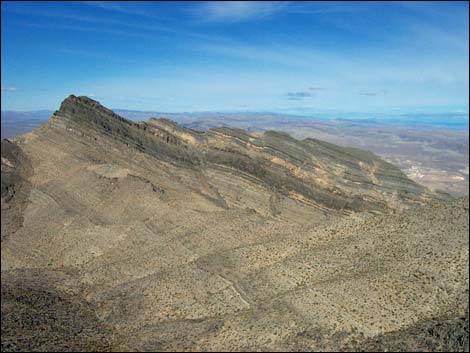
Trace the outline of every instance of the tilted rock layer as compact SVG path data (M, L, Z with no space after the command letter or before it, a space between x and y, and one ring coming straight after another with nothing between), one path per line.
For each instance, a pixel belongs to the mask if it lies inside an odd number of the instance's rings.
M2 350L34 349L34 343L22 341L21 336L36 337L38 349L64 349L70 341L69 349L180 350L305 350L360 349L360 345L377 348L373 340L380 337L385 349L391 333L407 332L407 328L422 327L423 320L464 316L468 303L468 198L449 201L447 195L434 193L408 179L399 169L366 151L340 147L313 139L297 140L284 133L271 131L255 136L238 129L218 128L203 132L186 129L167 119L151 119L147 122L133 122L120 117L89 98L69 96L45 125L12 141L2 140L2 318ZM20 318L43 312L50 316L28 326L18 324ZM80 327L80 331L54 329L56 314L63 327ZM49 327L50 336L35 335L36 325Z

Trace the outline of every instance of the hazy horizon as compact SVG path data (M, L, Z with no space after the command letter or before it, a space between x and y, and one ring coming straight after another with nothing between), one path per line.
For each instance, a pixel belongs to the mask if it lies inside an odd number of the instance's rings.
M173 112L154 110L141 110L111 107L110 109L119 114L124 112L137 114L137 117L133 117L132 114L125 114L128 119L136 121L144 120L152 115L159 116L180 116L190 120L191 117L198 118L206 114L210 117L218 114L221 119L226 115L233 116L245 115L252 116L270 116L280 118L304 119L319 120L346 120L360 122L362 121L385 124L406 125L421 127L427 127L444 128L456 130L468 130L469 126L469 114L461 112L425 113L416 113L418 112L389 114L384 113L319 111L315 113L297 113L266 111L199 111L179 111ZM21 111L5 109L1 110L2 114L2 123L9 113L27 115L27 119L35 119L39 121L44 121L48 119L56 109L48 109ZM9 119L11 123L15 119ZM16 122L21 123L21 119Z

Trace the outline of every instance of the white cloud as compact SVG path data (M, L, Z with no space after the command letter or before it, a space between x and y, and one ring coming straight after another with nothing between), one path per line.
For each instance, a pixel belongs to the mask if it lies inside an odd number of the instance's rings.
M254 1L209 1L197 6L193 9L193 13L204 21L209 22L221 22L230 23L241 22L250 20L254 20L269 17L287 8L287 2Z
M13 87L2 87L1 90L3 92L13 92L17 91L17 88Z

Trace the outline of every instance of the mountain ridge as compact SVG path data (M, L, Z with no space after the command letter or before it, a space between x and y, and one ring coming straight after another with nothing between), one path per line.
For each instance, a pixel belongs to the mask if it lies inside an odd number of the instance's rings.
M164 158L168 161L199 167L204 164L215 164L237 169L256 177L287 196L291 192L295 192L315 202L323 203L329 208L337 210L354 210L371 208L372 202L364 201L362 194L353 192L354 204L347 201L351 192L347 185L342 185L343 189L335 188L332 181L329 185L334 189L325 195L322 187L312 188L306 182L315 182L315 167L323 173L337 172L346 182L364 185L368 183L382 192L390 194L385 197L374 194L383 200L376 200L373 209L380 210L385 208L384 199L393 197L387 190L398 190L398 198L405 204L411 204L416 201L442 197L409 180L400 170L370 152L337 146L311 138L300 141L283 132L267 131L261 136L253 136L240 129L226 128L212 128L205 132L200 132L179 126L176 122L165 119L151 119L147 122L134 122L123 118L89 98L70 96L61 104L61 108L53 114L53 119L60 121L73 122L95 128L119 141L135 147L158 158ZM339 162L344 171L336 171L321 165L323 161L335 163ZM310 157L316 153L320 154L321 158ZM305 163L311 164L306 168Z
M461 349L468 347L464 332L468 305L468 198L445 200L403 177L401 171L370 153L336 146L313 139L301 142L284 133L249 134L240 129L222 128L197 133L166 120L151 119L147 122L127 122L92 100L71 96L44 125L11 141L2 141L2 217L11 223L6 227L2 221L2 350L53 349L166 351L183 350L354 350L395 347L397 338L405 337L410 347L451 347ZM442 318L451 320L441 331Z

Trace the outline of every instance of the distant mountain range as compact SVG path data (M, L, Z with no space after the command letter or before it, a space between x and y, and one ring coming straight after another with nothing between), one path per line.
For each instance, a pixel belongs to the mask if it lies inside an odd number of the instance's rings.
M426 114L416 113L404 114L352 113L325 112L307 116L266 112L189 112L173 113L154 111L144 111L121 109L114 109L115 112L130 120L141 121L154 117L167 117L183 124L208 119L228 120L249 121L264 119L268 119L272 122L279 121L286 119L318 121L343 121L367 124L386 125L414 128L445 128L455 130L469 130L469 113L436 113ZM44 122L53 114L52 110L29 111L25 112L7 110L1 111L2 137L11 137L28 131Z

